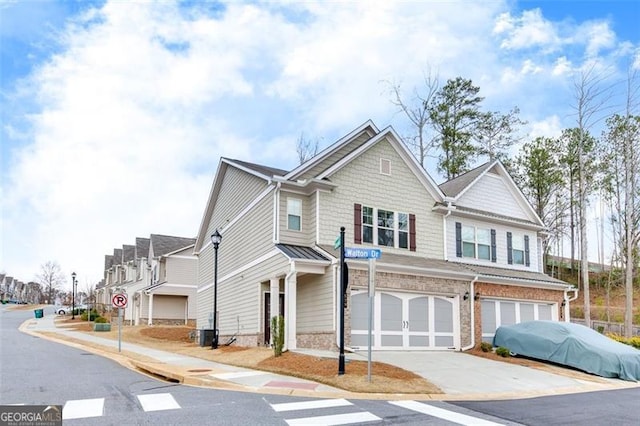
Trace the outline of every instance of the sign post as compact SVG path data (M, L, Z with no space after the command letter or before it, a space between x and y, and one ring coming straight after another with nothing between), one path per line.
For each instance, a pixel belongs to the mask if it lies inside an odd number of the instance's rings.
M345 227L341 227L340 230L340 302L340 347L339 360L338 375L344 375L345 371L344 337L344 332L345 328L344 321L344 313L345 309L344 305L346 296L346 286L347 278L345 274L345 249L344 245Z
M381 258L381 249L361 248L345 248L345 257L349 258L364 259L369 259L368 282L368 324L368 381L371 382L371 372L372 356L371 352L372 348L372 335L373 313L373 308L375 292L375 260Z
M120 292L114 294L112 297L112 305L118 308L118 351L121 352L121 343L122 313L122 308L127 307L127 294L121 292L121 290L117 290Z

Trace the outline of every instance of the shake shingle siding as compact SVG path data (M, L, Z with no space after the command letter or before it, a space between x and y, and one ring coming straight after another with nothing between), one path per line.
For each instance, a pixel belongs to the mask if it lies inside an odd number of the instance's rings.
M412 253L423 257L443 258L442 216L432 212L431 208L435 201L393 148L385 139L381 141L340 170L328 178L338 186L332 193L320 193L320 244L332 245L339 233L340 226L346 226L346 246L354 245L354 202L367 206L416 215L416 251L384 247L385 251L407 254ZM391 175L380 174L380 158L391 161Z

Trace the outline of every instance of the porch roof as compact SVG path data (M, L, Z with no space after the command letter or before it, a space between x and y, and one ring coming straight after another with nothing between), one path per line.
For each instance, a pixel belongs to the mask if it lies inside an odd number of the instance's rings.
M327 261L331 260L314 249L309 247L295 245L285 244L276 244L276 247L286 256L291 259L298 260L310 260Z

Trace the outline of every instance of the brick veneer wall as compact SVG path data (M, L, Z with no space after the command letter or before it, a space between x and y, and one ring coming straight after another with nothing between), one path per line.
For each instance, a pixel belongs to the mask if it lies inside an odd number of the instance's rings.
M479 348L482 338L482 333L481 300L484 298L494 298L508 300L522 300L553 303L557 303L557 318L562 320L562 311L561 304L563 300L563 291L537 288L514 286L476 282L474 292L480 296L479 300L475 301L474 306L475 324L474 328L475 342L475 346Z

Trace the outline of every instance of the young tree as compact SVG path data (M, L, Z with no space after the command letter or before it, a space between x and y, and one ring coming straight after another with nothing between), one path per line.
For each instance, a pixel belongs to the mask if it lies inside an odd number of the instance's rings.
M602 119L602 114L610 97L610 88L603 85L608 76L597 70L595 64L581 72L574 82L574 106L578 136L577 141L578 187L580 237L581 273L584 296L584 311L586 326L591 327L591 321L588 252L587 225L587 204L589 189L587 182L589 176L587 166L588 161L585 146L589 138L589 132L592 126Z
M496 159L505 160L507 157L507 151L513 144L521 140L518 134L519 127L527 124L518 117L519 111L519 107L515 107L505 115L498 112L485 112L480 114L477 126L473 137L476 142L478 155L487 155L490 161Z
M557 215L556 203L559 199L558 195L563 189L564 180L559 158L559 144L557 140L543 137L538 137L532 141L525 143L521 150L521 154L515 158L516 172L516 178L524 194L532 205L538 215L549 228L555 230L560 224L556 223L562 219ZM544 263L546 266L546 258L552 241L545 239L543 246ZM552 235L559 235L555 231Z
M296 143L296 151L298 155L299 165L305 162L316 155L317 155L319 147L319 142L317 138L313 140L305 138L304 134L302 131Z
M483 99L478 95L479 87L473 86L472 81L458 77L453 80L449 79L444 87L437 92L429 106L429 116L437 135L436 139L441 150L439 157L438 169L449 180L467 171L476 151L471 141L480 117L480 105Z
M422 166L425 167L425 161L430 152L435 146L435 140L427 135L431 122L429 110L430 105L438 90L439 86L438 75L433 75L430 69L427 74L423 75L424 81L424 94L414 87L413 92L413 99L407 100L402 98L401 89L400 85L395 83L387 82L392 96L391 102L399 108L410 121L416 132L409 137L403 137L404 142L414 154Z
M626 300L625 313L625 336L632 337L633 305L633 281L634 257L638 255L638 245L640 241L640 116L624 115L616 115L607 119L607 127L603 135L602 155L605 173L603 173L605 191L613 206L612 213L613 231L615 235L615 241L619 242L620 259L625 271L624 279Z
M47 303L52 303L56 291L60 286L66 282L65 278L58 263L54 261L47 261L45 264L41 265L40 273L36 275L36 279L39 284L41 284L48 297Z

